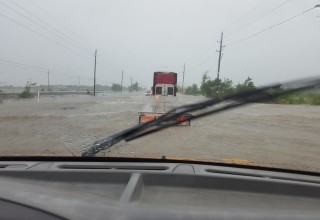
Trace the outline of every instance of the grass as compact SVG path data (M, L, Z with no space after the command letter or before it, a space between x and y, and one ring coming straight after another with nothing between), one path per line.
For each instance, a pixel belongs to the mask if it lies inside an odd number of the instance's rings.
M34 96L31 92L31 87L27 85L24 90L24 91L19 94L18 95L19 98L25 99L34 97Z
M276 100L272 101L273 103L280 104L293 104L297 105L301 104L310 105L320 105L320 91L319 89L317 90L311 90L303 92L295 93L290 95L286 95L278 97Z

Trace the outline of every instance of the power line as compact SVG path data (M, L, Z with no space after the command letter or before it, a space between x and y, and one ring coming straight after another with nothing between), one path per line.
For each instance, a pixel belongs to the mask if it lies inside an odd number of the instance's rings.
M204 53L203 53L196 59L194 60L198 61L201 61L202 58L209 53L210 53L210 52L215 46L215 44L212 44L208 47L207 48ZM196 64L200 62L192 62L189 64L193 65L191 64Z
M120 69L116 69L116 68L111 66L107 66L107 65L101 62L97 61L97 65L98 64L102 65L105 69L106 70L113 72L119 72ZM112 73L116 75L118 74L116 73Z
M61 22L57 19L51 14L46 11L33 1L31 0L28 1L30 2L43 12L43 13L52 18L52 20L54 20L60 25L73 34L78 37L81 38L81 36L80 36L74 32L68 27ZM87 48L91 47L90 48L96 48L96 46L95 46L86 40L85 40L87 45L90 47L87 47ZM84 42L84 40L82 37L82 41ZM89 50L92 51L91 49Z
M90 49L76 41L71 38L56 28L49 24L45 21L37 16L33 14L18 4L12 0L8 0L10 1L18 7L25 11L29 14L37 19L46 25L62 35L63 36L70 41L83 48L84 49L88 50L91 55L93 54L93 50Z
M44 71L46 70L39 70L35 68L35 70L25 70L24 68L24 75L29 75L29 77L32 73L32 75L36 73L37 74L38 72L43 73L48 73L48 70ZM50 75L57 75L67 78L72 79L70 78L75 78L71 76L67 76L64 74L57 73L55 72L51 72L50 70ZM10 75L15 75L17 72L14 70L15 73L13 73L10 71L3 70L7 73L10 73ZM14 67L22 68L24 67L15 66ZM41 76L45 76L44 74ZM19 73L21 73L20 70ZM33 71L31 72L28 71ZM1 64L3 64L2 62Z
M112 70L114 72L119 72L123 69L117 67L110 63L108 63L108 66L105 64L101 62L100 63L98 58L97 63L102 65L107 69ZM104 56L104 54L103 53L99 53L101 54L97 56L99 59L99 56L101 61L102 59Z
M50 70L50 76L53 75L54 75L56 79L58 77L62 77L68 79L77 79L77 77L67 76L64 74L57 73L55 72L51 72ZM17 72L5 71L7 70L2 70L0 73L0 74L15 75L16 73ZM47 77L48 70L46 71L42 71L42 73L47 73L40 76L39 77L44 77L40 79L45 80L47 80L48 75ZM24 79L29 79L31 80L30 76L34 74L32 73L31 73L24 74L24 77L29 77ZM81 78L85 80L83 81L91 81L93 80L87 77L83 77ZM6 81L10 81L12 80L6 79L4 80ZM39 80L38 75L37 78ZM45 82L44 84L46 84Z
M320 7L320 5L316 5L316 6L304 11L289 18L283 21L273 25L269 26L269 27L255 33L239 40L237 41L232 42L226 45L228 45L228 46L236 44L249 39L256 36L261 34L267 31L286 23L293 19L306 13L317 7Z
M257 21L263 17L271 13L283 5L287 3L292 0L286 0L286 1L278 5L270 11L262 16L256 19L249 24L246 25L240 28L242 29L247 26ZM268 0L264 0L262 1L256 5L251 9L243 16L239 19L237 21L242 19L255 10L260 6ZM197 68L208 61L211 57L211 55L208 56L208 57L199 63L195 65L190 67L189 70L191 69L195 69ZM214 44L213 44L207 49L206 50L197 60L201 60L199 58L201 58L205 56L208 52L210 52L214 46ZM236 31L231 32L229 36L233 34L237 31L241 31L239 29L235 30ZM229 26L234 26L232 25L231 25Z
M46 25L57 32L58 32L61 34L59 35L45 26L37 22L21 13L8 5L2 2L0 2L0 3L4 5L8 8L22 16L42 28L53 34L63 40L67 40L72 43L76 46L82 50L84 50L84 47L72 39L67 36L63 33L50 25L40 18L34 15L30 12L12 0L10 0L12 3L32 16L39 20ZM88 54L92 55L91 51L89 50L90 52L86 51L89 49L85 48L86 52L84 53L90 53ZM63 36L60 36L61 35Z
M31 68L34 68L35 70L36 71L44 73L48 73L47 72L48 69L52 70L50 72L51 75L58 75L66 77L69 77L64 75L68 74L64 72L59 70L49 68L41 67L33 65L26 64L18 62L5 59L0 58L0 61L15 65L19 65L19 66L14 66L16 67L23 68L22 66L24 66ZM69 79L71 77L70 75ZM20 66L21 66L22 67L18 67Z
M48 68L41 67L27 64L20 63L15 61L8 60L0 58L0 60L5 62L12 63L18 65L28 66L31 67L38 69L40 69L47 70Z
M254 23L258 21L266 16L270 14L279 8L286 4L290 1L292 0L287 0L283 2L272 9L266 13L259 17L247 24L235 30L226 36L229 37L242 30L248 26L249 26Z
M5 64L4 62L7 62L9 64L13 64L12 67L19 68L23 69L25 71L23 72L28 71L30 73L29 71L32 71L34 74L34 71L42 73L47 73L48 68L39 67L31 65L18 63L13 61L11 61L0 59L2 62L3 63L0 63L1 64ZM60 73L53 71L55 72L50 72L51 75L60 75L68 78L72 78L74 77L68 76L67 77L64 73L63 75ZM33 70L29 69L26 70L25 68L26 67L33 68ZM18 65L20 66L15 66ZM23 67L24 65L25 67Z
M61 38L61 36L57 35L57 34L46 27L31 19L18 11L14 9L6 4L2 2L0 2L0 3L8 8L21 16L22 16L33 23L34 23L44 29L58 37ZM62 39L64 40L63 37Z
M236 20L230 25L228 26L230 27L225 28L225 30L229 29L231 27L235 25L233 24L235 24L242 20L246 17L252 12L255 10L267 1L268 0L264 0L260 2L248 11L243 15Z
M215 51L210 51L215 47L215 44L212 44L208 46L204 53L203 53L196 59L194 59L198 62L189 62L189 65L191 65L190 69L189 67L188 70L190 70L196 69L200 66L205 63L210 59L211 59L212 55L213 54L211 53ZM207 54L208 55L203 61L202 58L206 56Z
M207 62L211 59L213 54L210 54L208 57L201 62L196 65L192 66L189 68L188 69L189 71L192 70L196 69L201 66ZM215 50L214 52L216 52Z
M53 75L55 76L54 79L61 78L61 77L67 79L72 80L79 79L76 77L70 76L66 76L66 75L53 72L50 71L50 80L50 82L52 78L51 77ZM43 74L38 76L37 74L37 81L41 80L40 79L44 81L47 80L48 80L48 71L42 71ZM1 73L0 71L0 74L14 75L18 73L16 72L8 71L4 70L3 69ZM33 76L35 77L34 73L27 72L22 76L30 78ZM85 77L81 78L84 79L86 81L90 81L90 79ZM45 83L43 84L49 84L47 83L49 82ZM8 81L10 80L5 80ZM19 78L21 78L20 76Z
M291 17L286 20L283 21L277 24L277 26L279 26L297 17L310 11L316 7L314 7L312 8L307 10L301 13Z
M37 72L44 73L45 71L40 69L32 68L32 69L24 66L20 66L9 63L0 62L0 65L5 65L7 66L2 66L3 69L7 68L9 69L16 68L13 70L17 71L18 68L20 71L23 70L23 72Z
M82 54L78 53L78 52L71 49L72 48L67 47L64 45L56 41L51 39L40 33L30 28L15 20L10 18L5 15L1 13L0 14L1 16L9 20L26 29L42 37L43 38L44 38L60 46L76 54L86 58L88 59L90 57L85 56Z

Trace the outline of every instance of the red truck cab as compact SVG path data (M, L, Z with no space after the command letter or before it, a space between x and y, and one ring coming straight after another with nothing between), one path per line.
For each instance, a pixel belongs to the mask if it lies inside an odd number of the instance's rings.
M153 85L152 89L152 93L153 95L170 96L176 96L177 88L177 73L171 72L154 72Z
M166 113L170 110L174 108L174 104L177 98L166 97L156 97L158 96L176 96L177 90L177 73L171 72L154 72L153 85L151 89L152 91L152 95L156 96L153 100L152 109L148 112L139 112L139 124L149 122L155 120L159 117ZM178 122L178 126L190 126L190 117L186 114L172 120Z

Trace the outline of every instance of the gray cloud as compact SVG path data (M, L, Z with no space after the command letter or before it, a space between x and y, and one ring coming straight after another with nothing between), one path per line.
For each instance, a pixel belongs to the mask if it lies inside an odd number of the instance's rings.
M183 63L186 63L185 84L200 83L202 73L209 69L211 78L216 76L218 55L216 51L221 31L225 31L225 46L221 69L221 77L226 77L238 82L250 75L259 85L272 82L319 74L320 45L318 41L320 34L319 10L313 10L286 23L247 40L234 44L233 43L293 16L318 4L319 0L310 0L304 1L292 0L270 13L270 10L285 1L271 0L266 1L244 0L173 0L116 0L112 1L94 0L12 0L0 0L5 4L34 20L51 30L50 32L13 11L0 3L0 13L8 18L0 16L0 58L45 68L38 69L16 65L0 60L0 81L8 84L23 85L29 79L45 85L47 81L46 69L50 69L52 84L76 84L79 75L83 84L91 84L94 63L93 52L98 49L97 83L120 82L122 68L124 70L125 84L129 85L130 77L148 87L152 84L152 72L160 70L174 71L180 73L179 80L181 84ZM37 34L7 19L12 19L37 32ZM39 20L17 6L14 2L43 20ZM246 25L265 14L265 16L250 25ZM261 5L252 10L257 4ZM242 27L242 29L231 34Z

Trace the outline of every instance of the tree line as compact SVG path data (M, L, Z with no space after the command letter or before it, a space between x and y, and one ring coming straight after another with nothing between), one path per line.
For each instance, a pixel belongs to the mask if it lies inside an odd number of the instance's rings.
M189 95L202 95L213 98L215 97L219 97L239 92L256 88L252 78L249 77L241 83L238 83L234 85L232 80L226 78L222 80L218 78L211 80L207 73L203 74L201 85L200 88L195 84L189 86L185 89L184 94ZM283 95L279 97L272 100L266 101L266 103L279 104L297 104L316 105L320 105L320 88L315 88L307 91L299 92L294 93L289 95Z
M138 82L134 83L131 86L125 87L122 88L123 90L134 91L139 91L143 89L138 85ZM111 90L117 92L121 91L121 86L121 85L117 83L114 83L113 85L112 83Z
M234 93L240 92L245 90L252 89L256 88L256 87L252 79L253 78L247 77L247 78L243 83L239 83L235 85L234 86L233 81L227 78L223 79L217 79L217 78L212 80L206 72L202 77L202 81L199 89L196 83L191 86L189 86L185 89L184 94L189 95L203 95L207 97L215 97L222 96Z

